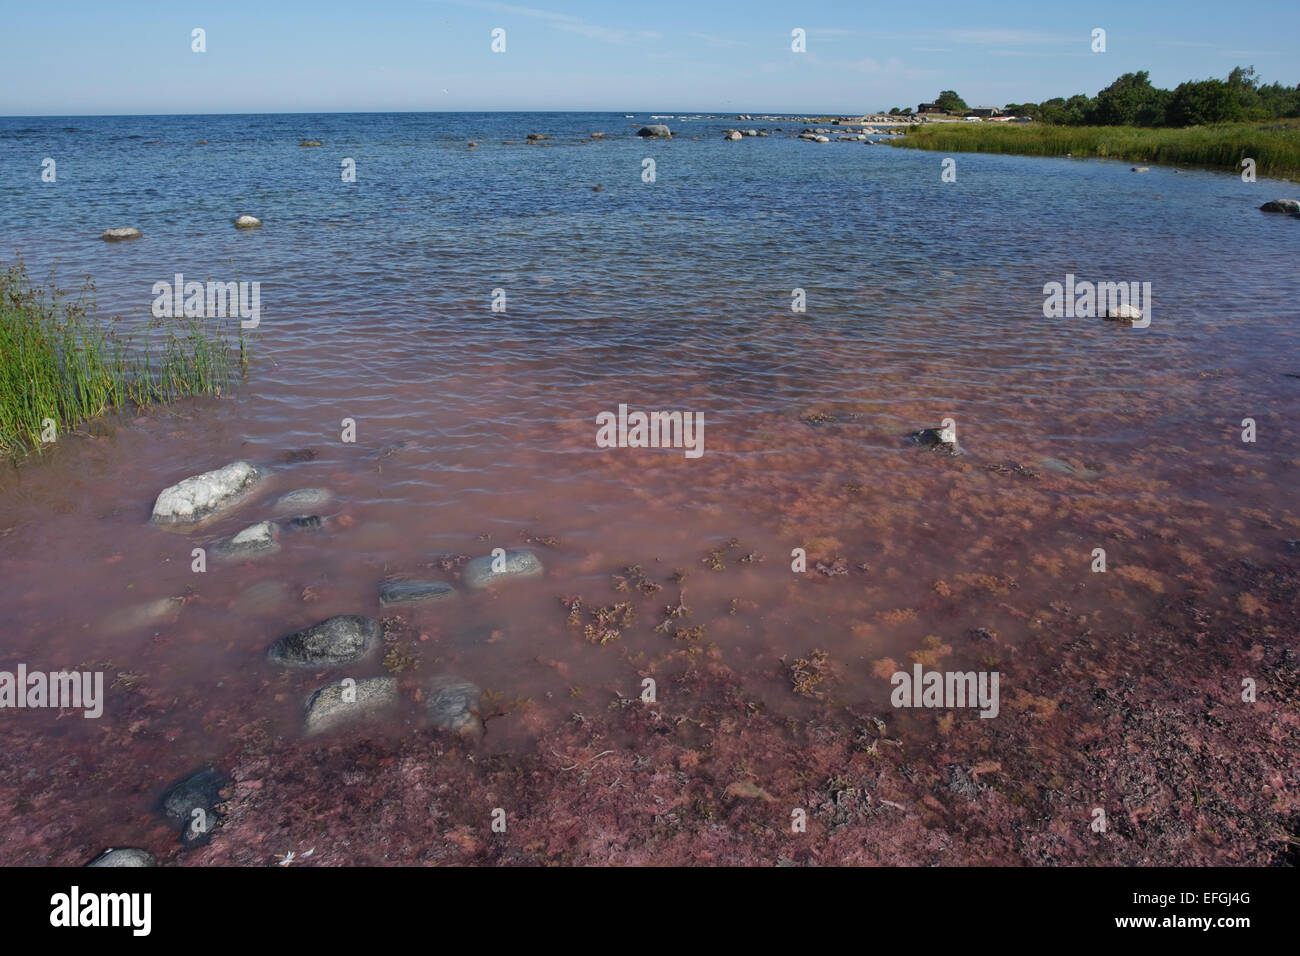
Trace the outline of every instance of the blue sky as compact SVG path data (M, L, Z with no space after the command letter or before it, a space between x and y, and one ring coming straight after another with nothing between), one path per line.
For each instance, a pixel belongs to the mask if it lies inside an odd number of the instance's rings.
M1300 59L1293 39L1300 31L1300 4L1296 0L1235 3L1171 0L1072 3L1026 2L681 2L674 0L536 1L540 5L456 0L286 0L215 0L208 2L50 2L8 4L0 41L0 115L41 115L419 110L567 110L858 113L930 100L942 89L955 89L972 105L997 105L1079 92L1094 94L1124 72L1147 69L1156 85L1171 87L1183 80L1225 75L1235 64L1254 65L1266 82L1300 83ZM791 30L806 30L807 53L791 52ZM506 53L491 53L491 30L506 30ZM191 30L205 29L207 52L191 52ZM1095 27L1106 29L1107 52L1090 51Z

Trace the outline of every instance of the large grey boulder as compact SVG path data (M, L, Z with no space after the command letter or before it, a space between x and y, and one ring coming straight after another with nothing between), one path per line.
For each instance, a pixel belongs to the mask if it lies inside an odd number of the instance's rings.
M152 521L161 524L195 523L231 509L241 501L262 481L264 476L257 468L247 461L236 461L221 468L187 478L161 492L158 496L153 507Z
M668 126L661 124L652 124L644 126L637 132L637 136L645 138L671 138L672 134Z
M462 578L466 586L472 589L483 589L501 580L509 578L523 578L542 576L544 569L539 557L529 551L521 550L509 550L501 557L487 556L474 559L466 564L462 573Z
M382 635L382 628L378 622L370 618L357 615L338 615L301 630L278 638L268 650L268 658L289 667L315 668L343 665L361 660L377 646Z
M104 231L101 238L106 241L117 241L141 238L142 234L139 229L132 227L121 227L117 228L111 228Z
M393 677L373 677L359 680L347 678L325 685L313 693L307 701L305 722L307 734L324 732L364 718L372 717L394 705L398 698L398 682Z

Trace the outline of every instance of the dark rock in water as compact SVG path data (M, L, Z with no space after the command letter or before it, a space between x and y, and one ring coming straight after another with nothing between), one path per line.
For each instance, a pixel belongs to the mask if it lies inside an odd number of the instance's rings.
M330 730L350 722L377 714L396 703L398 696L398 682L393 677L374 677L358 680L346 678L321 687L311 695L306 704L306 733L312 734Z
M1270 201L1261 205L1260 210L1267 212L1289 213L1294 214L1300 213L1300 201L1292 199L1283 199Z
M1300 539L1286 539L1285 542L1287 549L1293 552L1300 553Z
M475 685L457 677L443 676L434 679L426 689L428 697L427 710L431 720L438 729L473 738L481 736L485 729L478 709L482 691Z
M908 439L914 444L929 448L943 450L955 456L961 452L955 440L949 440L945 429L941 428L925 428L911 434Z
M220 791L229 781L219 770L209 767L194 773L174 784L164 794L160 808L169 823L180 831L182 844L191 848L207 844L220 819L213 809L221 802Z
M473 589L482 589L504 578L517 577L534 577L542 575L544 570L542 563L533 552L521 550L509 550L502 557L486 556L474 559L466 564L462 573L464 584Z
M532 142L547 140L548 136L541 134L531 133L526 136L527 141Z
M357 615L340 615L325 620L300 631L278 638L267 651L270 659L286 666L315 668L342 665L360 660L376 647L382 635L381 624L370 618Z
M154 856L143 849L133 848L110 848L94 860L87 864L88 867L151 867L156 865L156 860Z
M650 124L641 128L636 135L645 138L671 138L670 128L662 124Z
M281 461L288 463L311 461L315 460L318 456L318 452L314 449L310 448L292 450L282 454Z
M382 584L380 590L381 604L385 606L397 604L447 600L455 596L455 589L445 582L435 581L389 580Z
M290 527L297 529L318 529L322 527L323 521L321 517L317 515L307 515L305 516L298 516L290 519L288 523Z

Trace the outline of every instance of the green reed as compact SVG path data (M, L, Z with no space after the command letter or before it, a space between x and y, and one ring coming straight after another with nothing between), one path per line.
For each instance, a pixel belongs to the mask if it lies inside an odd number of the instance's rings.
M151 320L141 343L121 330L116 321L104 323L96 318L90 281L74 299L53 286L41 288L31 282L21 262L0 272L0 457L39 449L50 420L57 435L100 415L127 406L143 407L197 395L221 395L248 367L248 346L240 326L198 319Z
M1048 156L1064 156L1110 158L1129 162L1183 165L1240 172L1243 158L1255 159L1257 174L1300 180L1300 124L1293 120L1253 124L1233 124L1180 128L1098 127L1002 123L938 123L909 127L907 135L890 141L893 146L950 152L977 152Z

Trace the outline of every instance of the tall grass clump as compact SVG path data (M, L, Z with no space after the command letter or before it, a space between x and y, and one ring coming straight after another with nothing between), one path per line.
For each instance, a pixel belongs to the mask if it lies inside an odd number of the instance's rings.
M93 286L88 282L76 299L52 286L42 289L31 282L21 262L0 272L0 457L40 448L52 422L57 435L101 414L128 406L143 407L197 395L221 395L246 368L246 344L240 328L236 340L227 327L206 328L200 319L183 319L170 326L149 325L141 341L120 331L115 323L100 323L93 309Z
M1257 174L1300 180L1300 126L1293 121L1258 124L1230 124L1176 128L1147 128L1128 126L1064 126L998 123L963 124L953 123L929 124L910 128L905 136L894 139L890 145L948 152L975 152L1049 156L1097 157L1144 163L1175 164L1241 172L1242 159L1254 158Z

